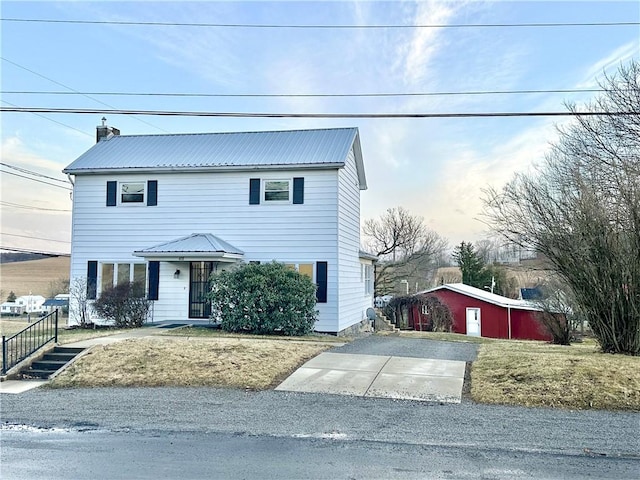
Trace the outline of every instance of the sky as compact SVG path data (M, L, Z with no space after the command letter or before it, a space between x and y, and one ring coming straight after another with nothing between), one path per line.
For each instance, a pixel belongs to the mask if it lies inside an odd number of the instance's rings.
M595 92L459 95L466 92L499 92L523 90L597 90L599 79L640 56L640 5L639 1L434 1L305 2L170 2L70 2L1 2L0 105L51 108L276 113L392 113L566 112L566 102L581 104L595 98ZM571 120L564 117L444 118L196 118L106 114L108 124L120 129L122 134L147 134L279 130L358 126L369 189L361 193L361 221L380 217L386 209L401 206L424 219L425 224L455 246L462 241L477 241L489 235L481 216L484 188L500 188L517 172L528 172L540 162L557 136L557 126ZM1 247L69 253L71 234L71 191L62 169L95 144L95 130L103 114L2 112L0 141L2 162L0 190ZM637 25L538 27L360 28L287 28L282 25L508 25L528 23L595 23L633 22ZM214 27L25 22L18 19L261 25L274 25L278 28ZM277 97L195 97L120 95L114 93L285 94ZM368 97L290 97L296 94L359 94L388 93L405 95ZM453 95L406 95L418 93L457 93ZM72 95L35 92L66 92Z

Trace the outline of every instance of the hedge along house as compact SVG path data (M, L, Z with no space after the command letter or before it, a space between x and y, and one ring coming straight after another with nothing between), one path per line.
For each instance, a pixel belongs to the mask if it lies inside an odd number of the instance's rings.
M493 338L506 339L541 340L549 341L553 339L536 316L541 309L531 302L511 299L460 283L442 285L419 293L417 295L428 295L436 297L449 308L453 317L453 329L455 333ZM424 317L422 311L413 310L413 317L414 325L428 324L429 319Z
M317 331L335 333L356 329L366 318L366 309L373 304L372 271L375 258L360 251L360 191L367 188L358 130L354 128L263 132L124 136L116 129L107 126L98 126L97 143L63 171L74 176L71 260L70 279L86 279L88 299L95 299L106 289L121 282L138 281L145 284L147 296L153 302L151 322L208 319L211 312L206 298L210 274L242 262L282 262L310 277L317 286ZM70 324L80 322L72 299L70 307Z

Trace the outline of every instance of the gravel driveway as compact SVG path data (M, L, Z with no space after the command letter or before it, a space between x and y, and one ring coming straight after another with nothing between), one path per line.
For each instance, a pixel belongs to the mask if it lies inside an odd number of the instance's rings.
M408 338L404 337L371 335L366 337L359 338L348 344L329 350L335 353L365 354L372 355L383 355L405 357L424 358L462 361L469 362L475 360L477 356L479 345L474 343L441 341L419 338Z

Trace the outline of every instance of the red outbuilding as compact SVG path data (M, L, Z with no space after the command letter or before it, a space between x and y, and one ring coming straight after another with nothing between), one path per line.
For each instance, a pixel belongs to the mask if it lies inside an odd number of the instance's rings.
M542 310L529 301L511 299L460 283L442 285L419 293L416 295L428 295L436 297L449 308L453 317L453 329L455 333L493 338L507 339L540 340L550 341L552 337L536 317L536 313ZM428 323L428 318L423 318L423 313L417 309L412 314L414 327Z

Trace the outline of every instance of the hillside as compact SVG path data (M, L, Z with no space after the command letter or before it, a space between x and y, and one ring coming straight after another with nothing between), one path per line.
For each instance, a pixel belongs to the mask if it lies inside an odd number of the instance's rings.
M0 286L1 294L0 303L5 301L11 290L18 296L32 294L47 297L49 294L51 284L63 279L68 279L70 271L70 257L51 257L43 259L8 263L0 265Z

